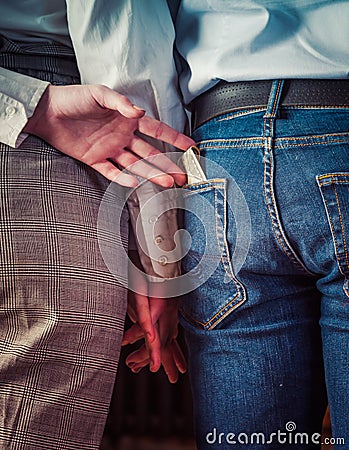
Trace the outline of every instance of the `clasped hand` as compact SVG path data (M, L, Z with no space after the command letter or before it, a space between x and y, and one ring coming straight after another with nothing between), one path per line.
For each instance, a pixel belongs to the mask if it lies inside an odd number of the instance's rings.
M168 378L171 383L175 383L178 379L178 373L186 373L186 361L181 349L177 341L178 323L178 300L148 297L138 293L133 293L129 292L128 315L134 323L124 334L123 345L130 344L144 338L144 343L126 358L126 363L133 372L137 373L144 367L149 365L151 372L157 372L162 364Z
M194 141L162 122L145 115L145 111L132 104L128 98L104 86L92 85L53 86L49 85L23 131L38 136L62 152L88 165L110 180L127 187L136 187L138 182L136 175L148 180L165 188L171 187L175 184L182 186L186 180L186 175L164 154L140 137L139 133L170 144L179 149L185 150L194 145ZM177 382L178 372L185 372L186 366L185 359L177 342L177 301L172 299L163 299L149 298L145 295L130 293L128 312L135 324L125 333L123 345L145 338L145 343L128 357L126 363L136 372L149 363L151 371L157 371L162 363L170 382ZM127 172L122 169L127 167Z

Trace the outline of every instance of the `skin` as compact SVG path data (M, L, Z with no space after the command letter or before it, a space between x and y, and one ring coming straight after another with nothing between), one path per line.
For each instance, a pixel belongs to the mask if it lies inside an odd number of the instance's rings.
M167 143L181 150L185 150L194 145L194 141L165 124L146 115L144 110L132 104L128 98L104 86L93 85L53 86L49 85L42 96L32 116L22 131L38 136L62 152L90 166L109 180L127 187L135 187L139 183L134 175L140 176L165 188L172 187L175 183L181 187L186 181L186 175L164 154L141 138L138 133ZM176 340L177 332L177 300L150 298L145 295L130 293L128 311L135 324L125 333L123 345L145 339L144 344L127 358L127 363L135 373L149 363L151 371L157 371L162 364L170 382L177 382L179 372L185 372L187 364ZM122 168L127 168L127 173L123 172ZM147 162L142 160L147 157Z
M186 182L186 175L164 154L141 138L135 133L139 132L145 135L170 144L182 150L188 149L194 142L188 137L178 132L164 123L145 115L145 111L132 104L126 97L104 86L90 85L55 86L49 85L42 97L33 115L29 120L23 131L40 137L62 152L88 165L109 179L127 187L137 186L137 179L130 174L123 173L114 163L165 188L173 186L174 182L181 186ZM140 160L151 157L151 165Z
M181 349L176 339L178 331L178 321L177 317L178 309L178 300L174 299L168 299L150 298L134 293L130 293L130 297L128 305L128 313L132 321L136 323L125 332L122 345L131 344L144 338L144 330L148 328L149 321L154 324L154 333L135 351L130 354L126 359L126 363L133 372L137 373L143 368L149 365L152 372L156 372L162 366L168 378L171 383L176 383L178 379L179 373L185 373L187 369L186 361Z

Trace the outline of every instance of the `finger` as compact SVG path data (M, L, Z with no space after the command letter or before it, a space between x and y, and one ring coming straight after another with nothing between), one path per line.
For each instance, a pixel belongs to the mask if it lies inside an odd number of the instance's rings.
M144 334L142 330L139 325L139 324L135 323L137 324L132 325L129 329L125 331L122 341L122 346L135 343L139 340L144 338Z
M89 86L94 98L101 107L119 111L123 115L127 118L133 118L135 119L140 118L145 115L145 110L135 105L125 96L105 86L99 85L101 86Z
M135 137L132 142L129 148L136 154L142 158L144 158L147 163L157 167L163 172L168 174L172 176L177 184L181 186L186 182L186 174L170 159L166 153L163 153L139 137Z
M137 374L138 373L145 367L149 364L149 360L148 360L135 365L129 368L131 369L133 373Z
M136 366L138 364L143 364L144 360L149 362L149 353L144 343L140 348L134 351L128 355L125 361L126 365L131 368Z
M133 323L137 322L137 320L136 313L132 306L128 305L127 309L127 313L130 319Z
M168 346L163 349L162 354L162 365L170 383L176 383L178 379L178 372L176 364L174 359L173 359L171 350Z
M130 172L163 187L166 188L172 187L174 183L173 177L164 172L159 170L151 165L140 159L129 151L123 150L112 159L121 166L126 168Z
M154 372L160 368L161 363L160 338L157 330L154 326L151 318L150 307L148 297L134 292L135 306L137 318L137 321L140 327L144 334L147 349L149 353L150 363L150 370Z
M172 356L175 362L177 368L183 375L187 370L187 365L185 357L176 339L175 339L171 342L170 346L172 354Z
M153 372L157 372L161 366L161 346L160 337L158 331L157 326L154 327L155 333L155 337L153 341L151 343L147 342L146 345L148 350L150 362L150 371Z
M134 293L135 304L135 308L137 317L137 321L144 334L147 343L151 343L155 336L155 332L153 324L151 317L148 297L144 295L138 293Z
M172 301L172 299L167 299L154 297L150 297L149 299L151 307L150 312L151 310L151 315L153 323L157 322L160 316L164 315L164 317L167 317L168 311L169 313L168 307L172 304L168 303Z
M139 349L131 353L126 359L126 364L133 372L138 373L139 370L149 364L151 372L155 372L160 369L161 364L160 353L159 354L159 360L156 362L156 366L152 365L152 359L149 353L149 350L144 343Z
M159 320L159 326L160 340L163 346L170 342L177 337L178 331L178 299L161 299L150 297L151 313L153 323Z
M109 180L126 187L136 187L138 184L138 180L133 176L125 173L116 168L114 164L106 160L106 161L94 163L90 165L90 166L101 174Z
M179 132L175 130L171 127L159 121L148 116L143 116L139 121L139 131L142 133L172 145L179 149L186 150L191 146L195 145L195 142L190 138Z
M159 334L157 329L153 324L149 307L149 302L148 297L133 292L134 305L136 310L137 323L128 329L125 333L122 341L122 345L125 345L133 343L142 338L145 337L146 341L146 348L150 363L150 370L154 372L158 371L161 365L161 344ZM147 336L146 334L150 328L149 321L150 323L153 336Z

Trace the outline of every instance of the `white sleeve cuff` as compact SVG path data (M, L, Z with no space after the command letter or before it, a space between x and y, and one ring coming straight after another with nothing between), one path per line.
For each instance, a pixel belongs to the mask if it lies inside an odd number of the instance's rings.
M27 136L22 131L28 120L33 114L37 105L49 83L44 81L10 71L6 69L0 68L0 142L4 143L15 148L19 146Z

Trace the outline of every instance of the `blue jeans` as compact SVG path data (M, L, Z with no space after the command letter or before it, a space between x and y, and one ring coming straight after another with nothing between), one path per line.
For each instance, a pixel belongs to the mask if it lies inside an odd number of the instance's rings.
M189 366L194 402L196 435L199 449L258 448L320 448L322 418L329 401L334 438L344 438L345 444L334 447L349 449L349 118L349 108L311 107L283 107L278 104L277 82L273 83L267 110L259 108L236 111L219 116L202 125L192 134L205 161L207 180L187 186L186 209L194 211L185 213L185 226L192 238L191 247L184 261L184 269L191 272L202 258L208 261L220 258L216 268L211 276L180 302L181 322L185 330L189 353ZM211 222L211 228L206 236L202 222ZM245 209L245 225L241 225L241 211Z

